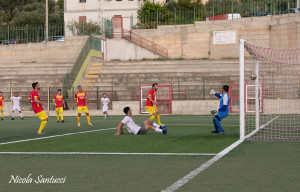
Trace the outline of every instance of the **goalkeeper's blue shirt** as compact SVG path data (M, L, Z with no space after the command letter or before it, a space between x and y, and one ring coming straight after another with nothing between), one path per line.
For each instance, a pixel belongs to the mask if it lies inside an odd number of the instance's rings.
M220 98L219 112L227 112L227 113L229 112L229 108L230 98L228 93L224 94L221 94L215 93L215 97L216 95L219 99Z

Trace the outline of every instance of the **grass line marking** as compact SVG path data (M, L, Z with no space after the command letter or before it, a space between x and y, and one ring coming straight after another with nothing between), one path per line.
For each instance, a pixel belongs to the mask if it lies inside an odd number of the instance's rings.
M193 126L197 125L202 126L209 126L213 127L213 126L212 122L211 124L166 124L168 125L177 126L175 125L183 126L184 125L189 126ZM240 125L235 124L237 125L229 124L230 125L226 124L228 125L222 125L222 127L227 127L238 126Z
M81 134L96 132L110 130L117 129L117 127L113 128L101 129L86 131L76 132L63 134L59 135L47 136L43 137L37 136L37 138L28 139L13 141L8 142L0 143L0 145L4 145L9 144L17 143L30 141L39 140L52 138L59 137L72 135Z
M112 152L0 152L0 154L14 154L21 155L19 154L26 155L148 155L167 156L214 156L218 154L212 153L130 153Z
M192 171L182 178L180 179L170 186L160 192L173 192L175 191L187 183L199 174L205 170L217 161L223 157L227 154L232 150L242 143L245 140L239 140L237 141L226 148L220 152L214 157L203 164L199 166L199 167ZM278 118L280 116L276 116L276 117L272 119L268 122L265 124L261 126L259 130L262 129L267 126L272 122ZM254 131L247 135L245 138L248 138L255 134L258 130L254 130Z
M241 143L243 142L243 140L239 140L234 143L220 152L214 157L203 164L194 170L187 174L187 175L180 179L170 186L163 190L161 191L164 192L171 192L175 191L187 183L195 177L200 173L209 167L214 163L220 159Z

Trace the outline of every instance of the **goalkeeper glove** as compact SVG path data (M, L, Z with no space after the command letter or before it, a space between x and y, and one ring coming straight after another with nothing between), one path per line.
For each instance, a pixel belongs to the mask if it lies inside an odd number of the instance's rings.
M211 95L215 95L215 91L212 89L210 92Z
M214 109L212 109L211 112L212 115L216 116L218 112L218 110Z

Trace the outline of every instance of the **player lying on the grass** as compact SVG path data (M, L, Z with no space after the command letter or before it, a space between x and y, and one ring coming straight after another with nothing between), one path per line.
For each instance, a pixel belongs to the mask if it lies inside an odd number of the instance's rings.
M104 116L105 114L105 120L108 116L108 105L110 104L110 100L107 96L106 93L104 93L102 98L101 98L100 102L102 105L102 109Z
M13 106L12 111L12 120L14 120L14 113L16 110L19 111L21 118L23 121L23 116L20 106L20 102L21 98L20 94L14 93L14 96L10 98L12 102Z
M1 116L1 120L5 120L3 119L4 117L3 111L4 97L2 96L2 92L0 92L0 106Z
M215 129L215 130L210 132L215 133L223 134L224 132L220 122L225 118L227 117L229 112L229 108L230 98L228 93L229 89L229 87L228 85L224 85L222 90L222 94L214 93L216 92L212 89L210 92L210 94L214 95L219 98L220 98L220 102L219 109L217 110L212 110L211 113L212 114L214 115L213 121Z
M63 105L65 108L64 97L65 96L61 95L61 89L58 89L57 95L54 96L53 103L55 107L57 117L57 121L59 124L59 113L61 116L61 122L64 123L63 114Z
M147 131L151 129L153 131L165 134L167 134L167 130L166 125L162 126L159 125L149 120L149 119L145 121L139 125L136 125L131 116L132 116L132 112L130 108L131 107L125 107L123 110L123 111L126 115L123 120L119 123L117 133L114 135L118 135L123 134L123 125L125 124L127 129L130 134L138 135L142 135L146 134Z
M43 135L46 133L42 132L46 125L48 121L48 116L44 110L43 109L42 105L46 105L47 104L41 101L40 100L40 96L38 92L40 90L40 86L38 82L36 82L32 84L32 86L34 90L31 91L29 97L29 102L31 102L33 111L34 111L41 120L42 121L39 129L37 135Z
M157 108L158 103L157 100L157 94L156 94L158 89L158 85L159 84L155 83L152 85L152 89L149 92L147 97L146 106L147 111L152 115L150 118L151 122L152 121L156 118L159 125L163 126L163 125L160 120L160 116L159 112Z
M79 128L80 126L80 118L83 110L85 112L88 123L88 125L92 127L93 126L90 121L90 117L89 112L87 107L87 105L90 109L91 107L88 102L87 94L86 93L82 91L82 87L80 84L78 87L78 91L75 95L74 103L72 105L73 108L77 102L78 117L77 115L78 125Z

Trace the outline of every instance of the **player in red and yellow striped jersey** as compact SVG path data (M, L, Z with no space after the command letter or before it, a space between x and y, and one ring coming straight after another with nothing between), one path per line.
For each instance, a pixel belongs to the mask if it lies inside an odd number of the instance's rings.
M150 118L151 122L152 121L156 118L157 119L157 123L161 126L165 127L165 125L161 123L160 118L159 112L156 105L158 105L158 103L156 97L156 93L158 89L158 85L159 84L155 83L152 85L152 89L149 92L147 97L146 106L147 111L152 115Z
M3 120L4 116L3 111L4 97L2 96L2 92L0 92L0 106L1 116L1 120Z
M80 127L80 119L82 111L84 111L85 112L88 123L88 125L92 127L93 126L90 121L90 118L87 106L90 108L92 107L88 104L88 100L87 95L86 93L82 91L82 87L80 84L78 87L78 91L75 95L74 104L73 102L72 107L74 107L77 101L77 106L78 114L77 118L78 122L78 127Z
M57 95L54 96L53 103L54 104L57 116L57 121L59 124L59 112L61 116L61 120L62 124L64 122L63 117L63 108L65 105L64 101L64 97L65 96L61 95L61 89L58 89L58 91Z
M46 125L48 121L48 116L44 110L43 109L42 105L46 105L47 104L41 101L40 100L40 96L38 92L40 90L40 86L38 82L36 82L32 84L32 86L34 90L31 91L29 97L29 101L31 102L33 111L34 111L41 120L42 121L39 129L37 135L43 135L46 133L42 132Z

